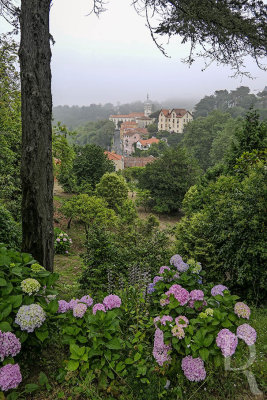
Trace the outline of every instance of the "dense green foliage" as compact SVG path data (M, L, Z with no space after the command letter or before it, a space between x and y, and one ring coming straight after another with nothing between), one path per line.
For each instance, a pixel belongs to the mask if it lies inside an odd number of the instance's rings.
M241 121L232 119L229 113L224 113L220 111L214 111L206 117L201 117L189 123L185 128L182 140L182 144L196 159L203 170L204 170L218 162L222 161L224 157L231 145L235 129L241 125Z
M77 134L73 140L75 144L79 145L94 144L100 146L106 150L110 150L112 143L115 127L114 123L108 120L101 120L103 121L92 122L90 121L83 125L76 128Z
M112 229L104 229L99 226L95 225L89 229L85 245L86 251L83 258L85 266L80 282L81 286L92 291L105 291L109 288L109 292L122 286L136 283L140 279L148 283L149 276L154 273L162 265L167 261L170 255L170 241L168 231L160 231L158 227L158 221L152 216L145 220L135 219L126 225L123 219Z
M184 195L191 185L195 183L196 178L198 174L198 169L195 162L182 147L178 147L175 149L170 148L163 154L161 158L157 159L153 163L147 164L140 175L138 185L142 189L149 190L151 197L151 206L155 212L164 213L176 212L180 209Z
M15 221L11 214L4 206L0 204L0 243L5 243L7 247L19 249L21 242L21 227L19 223Z
M242 129L235 130L234 140L227 156L225 164L208 171L199 184L190 188L183 201L183 209L186 215L177 226L177 235L176 248L181 254L196 258L207 266L207 279L212 280L219 276L221 280L244 297L258 303L263 301L266 297L266 272L264 266L266 262L265 244L266 240L266 215L265 211L266 197L266 154L263 150L266 145L267 130L265 123L260 123L257 114L253 111L248 113Z
M96 186L96 192L97 196L101 197L107 201L108 207L113 209L116 211L120 207L121 207L128 197L128 187L123 177L114 173L107 173L102 176L99 183Z
M20 102L19 79L18 73L16 68L17 60L17 44L9 38L2 35L0 38L0 201L5 203L6 207L11 211L14 217L18 220L20 219L20 201L21 197L20 178L20 159L21 137Z
M156 40L155 35L180 36L182 43L189 42L190 46L189 54L186 60L190 65L194 62L196 57L200 57L204 58L206 62L206 66L210 65L214 61L222 65L229 65L238 74L248 74L245 69L245 56L252 56L260 69L265 67L261 65L261 60L266 56L266 32L265 27L267 14L265 5L263 1L243 0L228 1L206 0L199 2L192 0L162 0L155 3L154 0L135 0L134 4L142 10L146 9L146 15L152 36ZM164 49L158 44L158 45L164 53ZM157 26L154 25L156 20Z
M115 168L113 163L106 157L102 148L96 145L91 144L83 146L84 147L79 146L75 148L76 152L76 156L73 163L73 173L76 178L76 181L79 186L84 183L89 184L94 188L101 178L106 172L113 172Z
M201 116L204 117L208 116L212 111L217 110L229 113L234 119L238 116L245 116L246 111L247 111L252 107L259 109L262 116L266 118L266 113L267 105L266 101L267 95L267 90L258 93L257 95L250 93L249 87L241 86L236 89L229 92L226 90L216 90L213 95L206 96L197 103L194 108L194 118L197 118Z

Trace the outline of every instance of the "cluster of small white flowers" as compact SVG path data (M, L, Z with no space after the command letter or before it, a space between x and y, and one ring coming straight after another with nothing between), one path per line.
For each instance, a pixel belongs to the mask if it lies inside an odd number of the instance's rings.
M40 305L36 304L32 304L27 306L25 305L20 307L16 316L15 323L19 325L22 331L23 330L24 330L28 332L32 332L37 328L38 328L42 325L46 318L45 312L44 311Z
M36 293L40 290L41 286L39 282L35 279L31 278L27 278L21 282L21 288L23 292L29 295L33 295L31 294Z

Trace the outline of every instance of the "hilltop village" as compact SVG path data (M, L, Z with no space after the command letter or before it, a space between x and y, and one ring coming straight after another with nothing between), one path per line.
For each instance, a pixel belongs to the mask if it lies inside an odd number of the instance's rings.
M149 149L152 144L158 144L161 140L167 144L168 140L164 136L160 139L153 136L153 131L148 128L156 125L157 130L162 132L177 133L183 133L184 128L188 122L192 121L193 117L191 112L183 108L162 109L157 113L152 114L153 106L147 95L147 100L144 104L144 112L134 112L127 114L118 114L110 115L109 120L115 124L115 130L113 150L105 152L109 159L114 162L116 170L123 169L127 167L138 166L144 166L154 160L154 156L144 157L130 157L135 153L137 149L141 151ZM153 114L158 114L157 119Z

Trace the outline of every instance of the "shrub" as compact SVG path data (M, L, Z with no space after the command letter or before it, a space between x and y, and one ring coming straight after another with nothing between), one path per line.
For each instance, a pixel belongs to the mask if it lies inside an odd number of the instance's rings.
M8 247L17 249L20 247L21 241L21 227L19 223L15 222L11 214L4 206L0 204L0 243L5 243Z
M55 228L54 232L55 240L54 246L55 252L55 254L68 254L70 248L72 243L72 239L68 236L68 234L62 231L58 228Z
M15 389L21 380L20 370L18 364L14 365L14 361L13 357L17 355L21 347L21 352L29 352L29 346L36 349L36 346L40 347L43 342L48 341L51 334L50 330L53 317L56 313L58 308L58 302L53 298L58 294L53 286L58 278L58 274L48 272L34 260L30 254L20 253L0 245L0 295L1 299L0 310L0 359L3 366L0 370L0 386L2 390ZM7 364L12 366L7 369ZM14 374L14 378L10 375Z
M206 276L200 265L195 262L188 264L183 261L181 256L177 255L170 260L171 266L162 267L149 288L154 306L154 311L159 313L154 319L155 329L153 355L157 363L164 371L164 375L171 380L178 374L184 374L189 381L200 381L206 379L206 372L205 365L211 366L215 370L222 366L226 357L230 357L239 352L245 342L249 347L255 343L257 335L255 329L246 323L250 316L250 308L245 304L237 301L239 297L231 294L227 287L220 285L202 284L202 276Z
M248 174L241 181L239 177L227 176L222 176L205 187L191 188L184 199L186 215L177 225L175 249L184 256L196 258L207 267L207 281L213 281L217 279L227 282L227 286L245 299L249 299L256 303L262 302L266 297L266 282L267 276L265 267L266 259L265 247L266 239L266 231L264 227L266 223L265 209L266 199L266 171L262 162L258 162L258 164L249 169Z

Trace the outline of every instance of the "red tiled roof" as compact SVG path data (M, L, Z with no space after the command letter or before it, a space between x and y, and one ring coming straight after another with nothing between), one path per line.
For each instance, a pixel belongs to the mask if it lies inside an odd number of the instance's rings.
M106 154L109 160L121 160L122 158L122 156L112 152L107 151L103 152Z
M139 142L143 145L141 146L145 146L149 144L155 143L159 143L159 139L155 138L152 138L144 140L139 140Z
M165 115L163 116L167 117L169 113L169 110L167 109L161 109L161 112Z
M161 111L164 115L167 118L171 118L172 111L173 112L175 112L176 116L176 117L180 118L184 116L187 112L190 114L191 114L190 112L185 109L172 108L174 109L170 110L162 109Z

